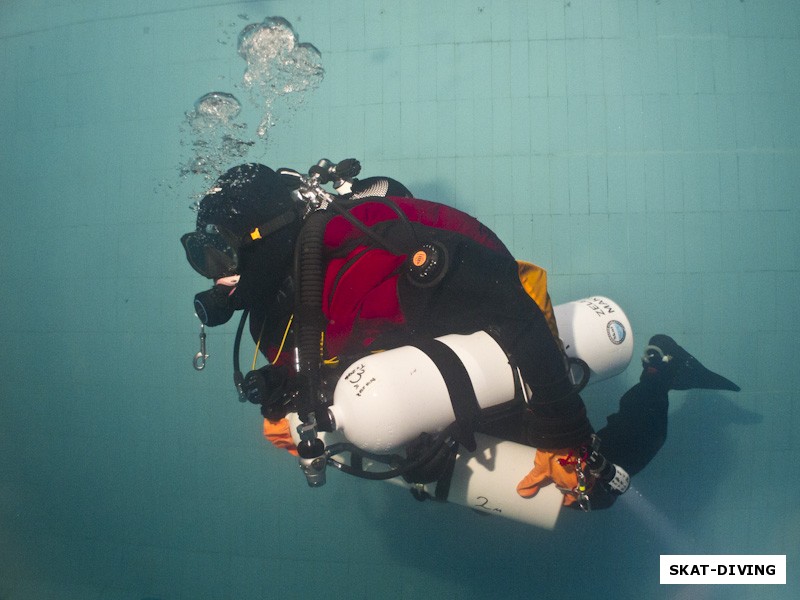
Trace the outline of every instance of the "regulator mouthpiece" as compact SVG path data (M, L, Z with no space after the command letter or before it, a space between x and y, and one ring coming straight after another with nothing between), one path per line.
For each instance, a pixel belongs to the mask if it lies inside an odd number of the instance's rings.
M229 321L233 315L234 310L230 305L229 293L219 286L215 287L195 295L194 302L194 308L195 312L202 324L211 327L221 325Z

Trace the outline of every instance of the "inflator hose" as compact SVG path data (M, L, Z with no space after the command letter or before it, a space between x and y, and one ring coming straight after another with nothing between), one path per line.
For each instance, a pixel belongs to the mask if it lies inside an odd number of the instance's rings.
M332 428L327 410L318 410L321 406L321 390L322 334L326 325L322 307L325 268L323 256L324 248L324 232L331 219L338 215L343 217L354 226L381 246L394 253L402 253L349 213L354 206L372 201L386 205L395 212L412 237L415 233L407 217L394 203L374 198L367 198L351 203L346 208L331 202L332 211L322 210L312 212L305 219L296 243L294 270L296 286L295 315L295 340L298 354L297 371L301 384L305 386L297 400L298 415L305 424L314 414L319 429L329 432Z

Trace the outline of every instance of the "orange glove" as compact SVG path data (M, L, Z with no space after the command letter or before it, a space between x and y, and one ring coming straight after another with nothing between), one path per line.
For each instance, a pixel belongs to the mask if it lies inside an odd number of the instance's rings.
M266 438L275 446L286 450L291 454L298 457L298 452L291 435L290 427L288 419L284 418L277 421L272 421L268 419L264 419L263 431Z
M517 484L517 491L520 496L527 498L535 496L541 487L554 483L565 492L563 506L569 506L578 500L577 495L566 490L576 490L578 486L578 478L576 470L577 462L577 451L569 449L560 449L549 451L537 450L533 469Z

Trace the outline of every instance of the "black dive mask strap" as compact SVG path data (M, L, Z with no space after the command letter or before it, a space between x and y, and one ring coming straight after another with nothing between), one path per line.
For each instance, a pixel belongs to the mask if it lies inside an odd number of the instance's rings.
M297 210L290 209L271 219L257 225L241 236L236 236L222 225L210 223L202 230L188 233L181 237L181 242L185 249L188 262L197 272L205 277L212 279L236 273L239 269L240 253L242 248L268 236L298 220Z
M239 243L239 247L241 247L263 238L287 226L296 221L298 217L297 213L293 208L286 211L274 218L264 222L256 226L240 238Z

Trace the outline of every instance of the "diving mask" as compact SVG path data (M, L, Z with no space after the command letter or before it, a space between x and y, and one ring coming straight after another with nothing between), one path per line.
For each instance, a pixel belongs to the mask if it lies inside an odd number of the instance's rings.
M274 218L248 230L243 236L238 237L223 227L213 223L209 223L202 228L186 234L181 238L181 242L186 252L187 259L194 270L206 278L215 279L235 274L239 271L241 249L246 245L254 242L290 224L296 220L297 216L295 210L288 210Z
M185 234L181 239L188 261L194 270L206 278L213 279L233 274L237 271L239 260L238 250L242 246L231 233L214 224L208 224L201 230Z

